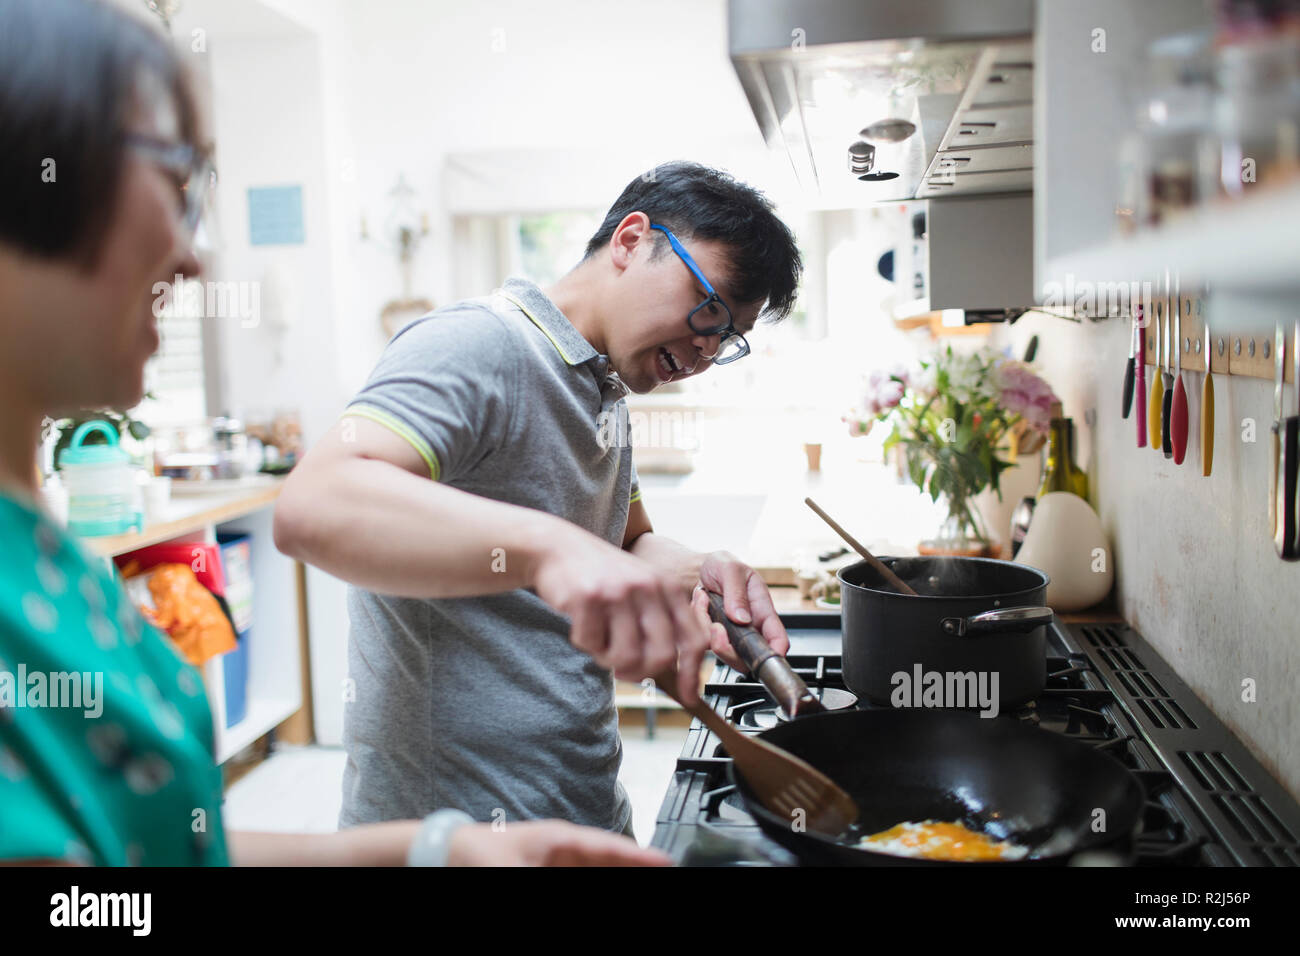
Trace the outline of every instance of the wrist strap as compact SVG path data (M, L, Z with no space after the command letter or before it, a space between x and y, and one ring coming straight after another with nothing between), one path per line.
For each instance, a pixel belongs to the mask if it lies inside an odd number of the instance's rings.
M407 866L440 867L446 866L451 836L456 829L463 825L475 822L468 814L456 809L441 809L429 815L424 819L407 855Z

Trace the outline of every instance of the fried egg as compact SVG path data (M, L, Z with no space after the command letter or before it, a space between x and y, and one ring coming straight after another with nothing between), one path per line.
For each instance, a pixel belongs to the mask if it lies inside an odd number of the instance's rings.
M960 823L929 820L921 822L904 822L884 831L864 837L859 842L860 847L893 855L945 861L973 862L978 861L1010 861L1022 859L1028 854L1028 848L997 840L985 834L970 829Z

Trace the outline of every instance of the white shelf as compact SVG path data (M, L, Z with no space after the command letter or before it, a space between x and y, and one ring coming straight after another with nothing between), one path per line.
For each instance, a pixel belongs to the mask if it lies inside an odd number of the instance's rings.
M245 718L233 727L225 729L224 682L212 669L205 671L216 727L217 762L222 763L300 709L302 702L297 580L294 561L275 550L272 532L273 509L264 507L218 526L214 530L249 533L252 537L253 611L248 666L247 711ZM211 689L219 685L222 693L213 693ZM215 660L219 672L221 658Z
M248 664L247 710L244 720L226 729L223 657L211 658L201 670L214 725L216 758L219 765L298 711L302 705L301 667L296 562L275 550L273 535L273 505L280 488L280 481L250 483L244 491L206 494L172 501L166 513L142 532L86 541L106 557L162 541L181 540L215 542L218 532L244 532L252 535L253 614Z
M276 727L300 708L300 700L261 700L253 699L248 702L245 718L233 727L219 729L216 741L216 760L220 764Z
M1070 275L1076 285L1080 282L1125 282L1161 280L1166 270L1176 272L1185 291L1192 284L1207 284L1213 289L1258 292L1288 292L1300 289L1300 183L1231 203L1218 204L1196 211L1164 227L1051 259L1044 280L1064 283Z
M209 540L205 536L218 524L235 520L273 504L280 491L283 479L267 478L243 483L237 486L225 485L221 489L199 494L192 489L181 495L171 497L160 513L149 516L149 522L142 531L82 539L88 548L102 555L114 556L164 541L181 540Z

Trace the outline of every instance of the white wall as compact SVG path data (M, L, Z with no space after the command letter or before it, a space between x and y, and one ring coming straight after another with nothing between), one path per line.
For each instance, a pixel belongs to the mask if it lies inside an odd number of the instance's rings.
M1123 320L1080 325L1032 313L998 336L1014 343L1018 355L1032 333L1041 335L1037 361L1076 422L1079 438L1078 463L1089 470L1093 500L1113 547L1119 612L1173 667L1209 708L1245 741L1259 759L1294 794L1300 795L1300 752L1295 737L1300 651L1296 636L1300 612L1300 566L1277 559L1267 526L1268 428L1272 418L1272 384L1264 380L1215 375L1216 403L1215 453L1211 477L1201 477L1199 430L1201 374L1186 373L1183 383L1189 391L1189 449L1182 467L1150 448L1136 448L1136 421L1120 417L1120 402L1131 327ZM1277 318L1292 322L1295 310L1282 303L1236 301L1220 296L1209 299L1210 321L1215 328L1226 328L1229 315L1238 327L1269 331ZM1254 703L1242 700L1242 680L1254 679L1259 693ZM1256 422L1256 441L1244 442L1242 423L1248 417ZM1090 429L1083 421L1087 409L1096 409L1097 425Z
M218 110L216 128L222 243L220 271L222 279L260 283L261 314L258 323L222 320L222 391L233 410L255 418L257 409L301 408L308 434L319 434L330 417L318 392L337 380L334 309L328 274L321 266L329 260L329 222L323 151L318 44L313 37L249 41L216 46L212 52L215 101L240 104L238 110ZM302 187L305 242L300 245L253 246L249 244L248 187L294 185Z
M319 33L252 0L193 0L176 22L174 32L211 83L213 131L218 171L215 267L210 279L258 284L261 318L255 326L232 318L211 318L220 359L220 409L251 420L286 410L298 410L308 442L325 432L349 396L339 365L339 323L347 313L337 305L338 289L348 289L352 277L334 264L343 260L335 214L340 183L329 166L339 125L326 120L326 100L330 90L324 59L325 45ZM317 713L317 736L324 742L337 743L341 734L341 711L328 705L340 698L339 687L345 672L346 616L342 583L309 568L309 617L313 630L312 678L314 698L325 703ZM252 246L249 241L247 190L253 186L301 185L303 192L305 241L302 245Z

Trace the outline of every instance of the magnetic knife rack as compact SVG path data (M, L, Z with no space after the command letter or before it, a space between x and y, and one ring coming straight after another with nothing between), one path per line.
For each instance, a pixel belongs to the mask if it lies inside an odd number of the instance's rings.
M1262 379L1272 382L1276 377L1273 356L1275 330L1271 327L1248 333L1239 331L1220 333L1211 327L1211 369L1213 373ZM1181 368L1185 371L1202 373L1206 370L1203 352L1205 298L1197 295L1183 295L1176 298L1175 303L1181 302L1181 319L1179 347L1181 351ZM1152 304L1152 314L1143 330L1143 355L1146 365L1160 367L1164 351L1165 308L1169 298L1157 297ZM1285 382L1294 383L1293 363L1289 354L1285 363ZM1161 328L1161 356L1156 355L1154 326L1159 321ZM1290 322L1283 325L1289 350L1294 335ZM1171 336L1177 319L1171 316L1168 325ZM1125 314L1120 320L1132 324L1132 315ZM1170 367L1171 372L1177 358L1170 353Z

